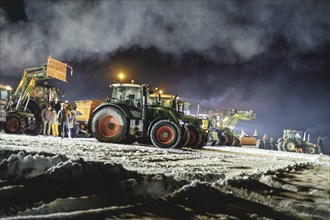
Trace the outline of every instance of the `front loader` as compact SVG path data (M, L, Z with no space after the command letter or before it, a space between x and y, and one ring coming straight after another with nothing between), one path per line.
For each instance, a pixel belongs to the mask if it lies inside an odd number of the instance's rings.
M256 118L256 115L252 110L248 111L242 111L234 109L230 109L228 110L216 111L212 111L207 114L205 119L203 120L209 120L210 126L211 127L216 130L219 130L219 133L221 133L221 140L217 140L217 134L216 136L214 132L209 133L211 134L210 139L212 143L219 143L219 145L236 146L241 146L240 141L238 135L234 130L235 127L239 121L244 120L251 120Z
M43 107L50 104L55 105L58 101L58 93L61 92L64 96L64 93L55 87L48 86L46 81L44 84L39 83L46 80L55 79L66 82L67 67L71 68L71 76L72 74L72 68L66 64L52 58L48 56L47 62L39 67L25 68L23 74L22 78L14 93L10 99L10 105L7 113L6 122L4 126L5 132L15 134L19 133L34 134L39 134L41 130L41 119L40 115Z
M132 84L123 84L119 83L110 85L113 89L111 97L107 102L100 105L94 110L91 125L91 129L94 136L97 140L103 142L129 144L133 143L138 139L147 139L151 141L153 145L162 148L178 148L182 147L184 134L187 125L184 123L180 114L174 110L150 103L149 94L150 91L146 85Z

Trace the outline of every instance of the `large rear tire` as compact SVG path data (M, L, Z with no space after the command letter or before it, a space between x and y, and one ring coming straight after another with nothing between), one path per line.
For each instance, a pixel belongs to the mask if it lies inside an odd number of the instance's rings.
M208 138L208 134L202 130L199 130L199 131L201 134L201 139L200 143L196 146L196 149L200 149L203 148L206 144L207 146Z
M180 143L177 147L178 148L186 147L188 144L190 137L189 130L187 126L184 126L182 129L182 137Z
M17 134L22 133L24 125L24 123L18 115L14 114L8 114L6 118L6 121L4 125L4 129L6 133L13 134Z
M221 145L225 145L230 146L232 143L233 142L232 137L230 134L224 133L223 133L221 137Z
M189 135L189 140L187 146L188 147L193 148L197 148L197 146L201 143L202 139L202 135L196 127L192 125L188 125Z
M127 121L124 115L119 109L111 107L107 107L98 111L94 116L92 120L92 124L91 126L93 135L98 141L103 142L120 143L124 143L127 132Z
M289 152L296 152L297 147L297 143L296 142L292 140L289 140L285 142L283 146L284 151Z
M166 120L163 120L156 122L153 126L151 130L150 137L152 142L156 147L163 148L174 148L179 147L182 138L182 134L181 130L178 125L171 121Z

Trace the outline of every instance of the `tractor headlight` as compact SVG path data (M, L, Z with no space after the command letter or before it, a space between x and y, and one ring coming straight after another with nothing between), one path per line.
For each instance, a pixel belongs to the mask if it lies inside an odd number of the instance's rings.
M179 120L179 125L184 125L186 123L180 119Z

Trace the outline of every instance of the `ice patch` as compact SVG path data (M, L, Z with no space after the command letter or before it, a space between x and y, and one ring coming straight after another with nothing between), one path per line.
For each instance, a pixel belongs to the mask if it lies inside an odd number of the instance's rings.
M55 165L61 162L68 160L67 156L60 155L56 155L51 157L37 154L33 155L31 154L27 154L21 150L18 154L12 154L8 159L4 159L0 164L0 180L13 180L29 178L35 177L45 173L46 170Z

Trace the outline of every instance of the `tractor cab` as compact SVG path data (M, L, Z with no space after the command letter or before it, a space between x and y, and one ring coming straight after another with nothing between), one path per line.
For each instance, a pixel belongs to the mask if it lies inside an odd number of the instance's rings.
M113 89L111 97L111 102L114 103L121 103L133 108L135 107L136 109L141 110L142 106L142 88L140 85L134 84L113 84L109 86L113 88Z

